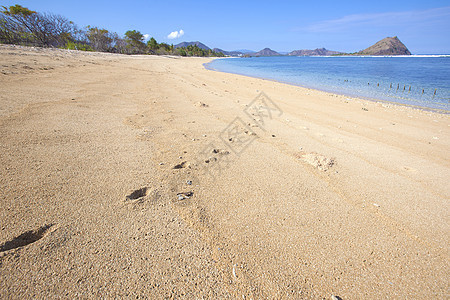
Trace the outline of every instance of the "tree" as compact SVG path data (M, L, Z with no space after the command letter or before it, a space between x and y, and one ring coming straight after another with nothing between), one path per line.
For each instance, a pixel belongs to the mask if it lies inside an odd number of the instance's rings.
M166 51L170 51L170 47L171 49L170 45L169 45L166 43L160 43L159 46L160 48L164 48Z
M138 31L134 30L130 30L125 33L125 39L127 43L127 50L128 48L130 54L133 54L144 53L145 49L144 38L143 34Z
M152 37L151 38L147 43L147 47L152 50L155 50L159 49L159 45L156 40Z
M166 43L162 43L158 44L158 50L156 52L157 54L162 55L172 54L174 52L171 49L170 45L169 45Z
M9 9L7 7L3 6L1 7L5 10L1 12L5 14L5 15L14 16L20 15L26 17L24 16L29 16L33 14L36 14L36 12L34 11L29 10L29 9L16 4L15 6L10 6Z
M112 47L113 40L113 36L110 34L108 30L104 29L100 29L96 27L92 27L88 26L88 30L86 35L89 42L89 43L94 50L106 52L107 51L111 51Z
M110 51L114 53L119 53L126 54L127 52L127 42L122 38L115 32L111 34L112 39L113 39L112 43L112 47Z
M29 21L36 12L23 7L18 5L8 7L2 6L0 28L0 41L10 43L16 43L20 44L24 42L27 43L32 43L35 38L32 34L32 29L31 25Z
M63 46L69 41L73 41L77 30L76 26L66 18L58 15L50 14L44 14L33 11L19 5L15 5L8 8L4 6L2 11L0 11L1 16L0 20L0 42L4 42L31 45L57 47Z

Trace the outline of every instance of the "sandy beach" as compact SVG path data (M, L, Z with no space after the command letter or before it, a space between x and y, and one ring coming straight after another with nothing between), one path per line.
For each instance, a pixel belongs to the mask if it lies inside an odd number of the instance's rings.
M207 70L203 65L212 59L156 56L134 56L7 46L0 46L0 299L117 297L160 299L329 299L333 295L346 299L446 299L449 293L450 118L447 114L332 94L271 81Z

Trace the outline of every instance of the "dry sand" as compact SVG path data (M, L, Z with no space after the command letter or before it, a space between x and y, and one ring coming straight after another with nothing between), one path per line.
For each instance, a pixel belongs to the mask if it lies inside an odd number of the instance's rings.
M83 298L102 297L215 299L330 298L333 294L345 299L414 298L418 299L447 298L449 294L449 266L450 124L449 115L388 104L356 99L264 80L206 70L202 65L211 59L119 55L0 46L0 298ZM262 91L270 98L252 102Z

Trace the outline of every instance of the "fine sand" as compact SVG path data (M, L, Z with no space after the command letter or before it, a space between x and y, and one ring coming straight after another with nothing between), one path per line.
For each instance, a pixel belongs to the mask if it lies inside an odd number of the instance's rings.
M0 46L0 298L91 298L96 297L222 299L330 298L333 294L344 299L416 299L447 298L449 294L450 115L346 97L265 80L207 70L202 65L211 59L120 55Z

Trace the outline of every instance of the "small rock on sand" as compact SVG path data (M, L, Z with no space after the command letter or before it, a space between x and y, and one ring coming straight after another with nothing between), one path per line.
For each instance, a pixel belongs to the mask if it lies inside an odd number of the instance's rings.
M180 201L185 199L189 199L192 195L193 197L193 192L185 192L181 193L178 193L177 195L177 199Z
M195 106L200 107L205 107L203 108L209 107L209 105L199 101L200 102L196 102L195 105Z

